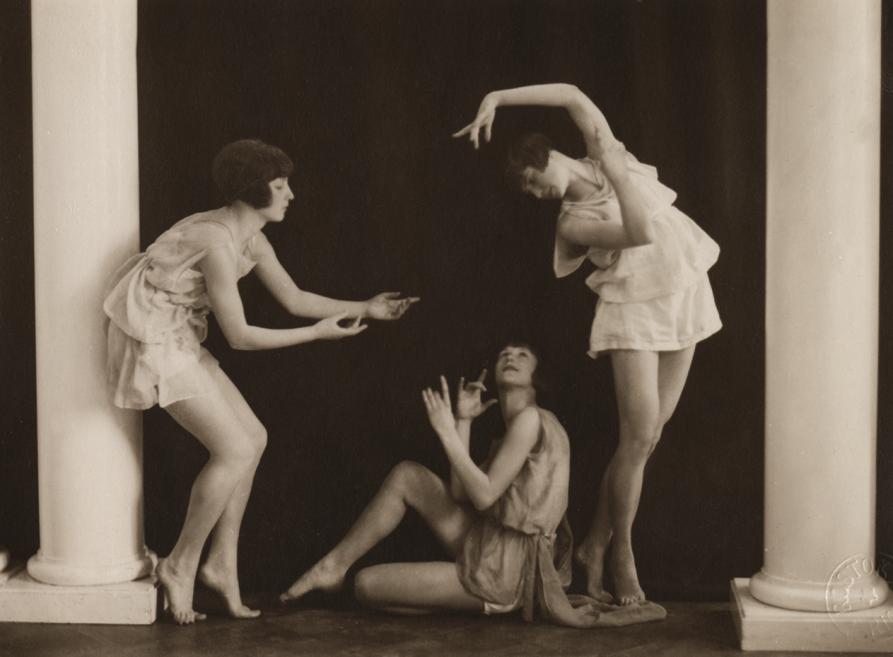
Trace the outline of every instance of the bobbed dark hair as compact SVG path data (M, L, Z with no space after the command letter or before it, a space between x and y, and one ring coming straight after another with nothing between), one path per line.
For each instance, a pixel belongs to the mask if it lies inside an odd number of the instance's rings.
M212 178L227 203L242 201L256 209L267 207L271 203L272 198L268 183L277 178L290 176L294 168L292 161L282 150L257 139L242 139L227 144L215 156L212 166Z
M495 364L499 354L506 348L511 347L526 349L532 353L536 359L536 366L532 374L532 384L538 396L542 393L547 392L552 388L550 383L540 350L534 344L522 339L511 339L503 343L494 361L493 371L495 372Z
M554 150L553 142L543 134L537 133L526 133L513 142L508 150L505 177L509 185L519 190L522 188L524 172L529 166L539 171L544 171L548 164L550 151Z

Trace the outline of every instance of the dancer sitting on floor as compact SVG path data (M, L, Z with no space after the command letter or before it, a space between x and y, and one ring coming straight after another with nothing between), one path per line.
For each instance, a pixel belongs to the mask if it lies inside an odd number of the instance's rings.
M615 598L623 606L645 600L638 578L630 535L641 495L644 468L680 398L697 343L722 328L707 272L718 258L719 247L703 230L673 205L677 194L659 182L655 168L639 163L614 136L602 112L575 85L547 84L491 92L484 97L474 121L452 136L467 136L477 149L481 130L489 142L497 107L521 105L554 106L566 109L584 138L587 156L576 160L556 150L544 135L524 136L511 150L507 172L521 190L541 199L562 200L554 241L554 269L557 277L570 275L588 258L597 268L586 283L599 297L590 336L589 355L594 358L602 351L611 355L620 421L619 445L602 478L597 509L590 531L576 555L587 571L589 595L602 601L612 600L603 585L604 560L609 546Z
M474 382L458 384L455 418L446 381L442 376L440 393L427 388L422 394L430 421L452 466L449 484L423 466L410 461L398 464L344 538L280 597L283 602L299 598L312 590L335 591L343 585L349 567L395 529L411 507L417 511L456 560L452 562L398 563L378 565L361 570L355 577L355 595L363 605L397 613L420 613L434 611L464 611L491 614L523 609L525 619L532 620L535 606L550 621L576 627L620 625L664 618L665 610L652 603L628 607L612 607L582 596L566 596L563 589L569 584L572 541L565 517L569 475L569 444L567 434L554 415L536 404L538 358L528 345L511 343L500 352L494 369L499 398L481 402L485 372ZM505 436L493 443L487 464L480 468L469 456L470 422L498 401L506 426Z
M416 300L385 292L362 302L340 301L300 290L282 266L262 229L269 222L282 222L293 195L287 183L293 164L282 150L256 140L241 140L225 146L214 160L213 177L227 204L220 208L191 215L168 229L144 252L133 256L117 272L103 307L108 317L108 375L114 403L121 408L146 409L157 404L207 448L210 457L194 481L184 524L174 548L156 569L175 621L183 625L205 617L193 610L193 590L197 573L203 583L221 594L232 617L249 618L261 613L242 604L237 573L237 548L239 531L257 467L266 443L266 430L217 361L201 344L207 333L207 315L213 311L225 338L234 349L254 350L279 348L319 340L333 340L355 335L365 329L360 319L395 320ZM266 329L247 324L237 284L252 268L277 300L294 315L322 320L312 326L286 329ZM206 562L198 572L200 556L209 533L212 541ZM356 318L348 326L338 324L347 318Z

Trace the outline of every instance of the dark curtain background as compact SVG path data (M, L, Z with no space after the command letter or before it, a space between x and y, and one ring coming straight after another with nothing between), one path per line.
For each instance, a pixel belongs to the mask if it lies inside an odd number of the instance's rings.
M655 599L723 599L732 576L749 576L760 567L762 543L765 159L765 3L722 0L571 2L474 1L153 2L140 3L138 49L142 239L144 247L178 218L219 204L209 177L209 162L221 144L250 135L282 146L295 160L295 199L283 224L266 229L283 262L302 288L334 296L363 299L385 289L420 295L423 300L400 323L375 325L358 338L270 352L233 352L214 329L207 343L271 434L242 530L240 565L244 590L280 590L338 540L395 462L413 458L446 475L447 463L425 417L417 392L440 375L475 375L508 337L524 337L540 345L552 384L542 403L559 414L573 443L571 523L580 536L592 518L598 481L616 443L617 421L609 360L589 361L584 353L595 300L583 283L586 271L559 281L550 272L556 206L515 195L501 183L506 143L525 130L544 130L567 154L582 156L583 146L564 112L538 109L500 110L492 143L478 153L448 135L472 119L482 95L493 88L552 81L575 82L599 104L631 152L660 170L662 180L679 192L679 205L720 243L724 253L710 274L725 329L699 346L681 404L648 468L635 534L638 567L646 590ZM4 229L0 238L0 347L5 376L0 415L0 540L24 558L37 549L30 145L30 71L27 3L3 3L0 27L4 94L0 95ZM203 449L156 408L144 414L146 540L161 555L171 549L183 518L191 482L204 460ZM882 373L879 449L879 549L893 552L893 528L885 502L890 496L890 377ZM412 518L364 561L440 559L446 556L417 519ZM294 324L250 275L241 286L250 322L268 327ZM473 449L479 453L501 426L493 410L476 428ZM889 362L890 304L882 294L881 363ZM884 220L890 216L892 198L884 192ZM890 264L883 263L882 285L889 287ZM889 11L885 11L885 43L889 42Z
M283 147L297 163L292 183L297 197L284 224L267 229L286 267L303 288L339 297L364 298L384 289L420 295L423 301L399 324L373 326L358 339L264 353L233 353L216 333L208 343L269 430L270 445L259 470L240 545L245 588L281 588L338 540L396 462L413 458L446 475L448 465L425 417L418 392L442 373L475 375L507 337L521 335L541 345L555 386L543 402L563 419L574 443L571 521L581 535L593 512L598 481L616 442L616 415L609 360L590 362L584 354L595 300L579 275L557 282L550 269L556 204L541 204L512 193L501 181L506 142L526 129L545 130L569 155L583 155L582 143L564 111L535 109L500 111L493 143L479 153L449 136L472 118L485 91L550 80L575 83L594 97L632 153L657 166L688 212L725 248L712 277L726 330L700 347L685 395L648 472L636 533L642 581L654 597L722 597L732 574L749 575L761 565L765 14L760 2L403 2L143 2L139 14L141 217L145 244L178 218L217 203L207 168L217 148L231 139L254 135ZM185 511L189 486L204 457L202 449L158 409L145 415L147 542L162 554L173 544ZM413 521L369 557L369 561L445 557L420 522ZM241 286L250 322L284 327L294 323L251 278ZM495 412L478 426L476 449L501 428Z

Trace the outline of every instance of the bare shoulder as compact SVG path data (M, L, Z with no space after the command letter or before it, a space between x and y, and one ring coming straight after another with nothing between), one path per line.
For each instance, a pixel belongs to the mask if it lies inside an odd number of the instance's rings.
M251 238L250 249L255 258L260 258L274 256L275 252L274 248L266 235L262 232L258 232L255 236Z
M516 415L511 421L509 425L509 434L525 436L533 435L535 437L538 432L540 424L540 416L536 406L528 406Z

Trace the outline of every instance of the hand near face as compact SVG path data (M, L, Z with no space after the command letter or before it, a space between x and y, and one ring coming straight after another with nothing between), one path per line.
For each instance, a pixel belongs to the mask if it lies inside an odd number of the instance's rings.
M448 387L445 377L441 376L441 392L435 392L430 387L422 391L422 395L426 408L431 426L439 436L447 435L455 430L455 420L451 408L451 402Z
M486 391L486 387L483 382L486 376L487 370L483 369L476 380L466 383L462 376L457 387L457 396L456 417L459 419L473 419L479 416L499 400L495 398L483 402L481 400L481 393Z
M377 295L366 302L367 308L365 313L367 317L378 320L394 320L398 319L415 303L419 301L419 297L408 297L400 298L400 292L385 292Z

